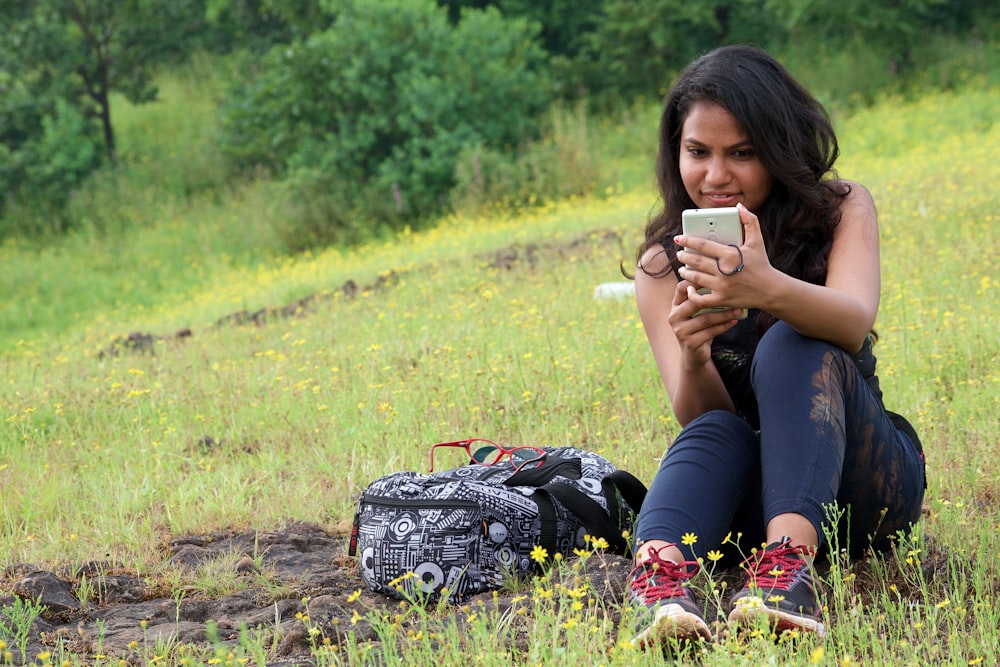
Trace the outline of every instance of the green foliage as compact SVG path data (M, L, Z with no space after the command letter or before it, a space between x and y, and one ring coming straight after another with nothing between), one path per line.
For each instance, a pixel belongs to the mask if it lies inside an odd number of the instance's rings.
M591 160L576 160L591 149L550 142L532 146L553 96L609 116L627 116L637 102L662 96L675 72L697 54L724 43L753 42L775 53L835 114L870 104L886 91L911 95L929 87L955 88L979 73L992 82L1000 69L995 35L1000 5L969 0L905 0L895 3L826 3L815 0L716 0L702 4L673 0L543 0L438 0L389 0L375 3L356 0L123 0L0 0L0 207L0 238L29 237L41 242L82 225L98 230L125 229L139 219L135 202L117 206L116 201L153 190L180 199L206 189L224 190L240 177L221 162L220 153L255 180L272 180L274 230L288 250L379 237L448 209L483 210L498 201L519 204L543 201L610 185ZM197 101L199 128L192 136L174 120L153 120L144 132L163 132L175 141L149 152L133 150L133 136L119 137L120 114L161 95L158 89L198 51L220 54L206 79L217 85L220 73L231 68L233 85L225 105L225 134L214 106L208 117ZM203 87L208 103L218 101L219 89ZM593 146L592 130L581 139Z
M849 111L856 111L876 103L890 93L916 99L931 90L946 90L966 87L970 80L980 78L989 85L1000 83L1000 47L995 36L996 31L982 27L987 39L963 37L957 38L941 33L925 33L919 48L911 52L911 65L906 68L893 67L893 61L881 45L868 43L860 37L850 38L850 49L835 41L828 42L800 39L790 40L781 53L782 61L834 115Z
M55 99L51 113L46 113L40 118L41 134L3 157L4 148L0 148L0 158L7 157L8 172L0 180L8 183L13 194L12 211L20 213L3 218L0 227L0 236L23 236L44 239L63 232L67 220L62 208L68 193L100 164L102 147L100 140L80 112L62 99Z
M514 155L479 144L464 148L456 163L455 182L450 198L453 210L468 216L486 214L492 208L514 209L595 192L603 174L598 156L606 154L590 125L586 106L580 103L574 110L568 110L557 104L546 122L542 140L532 143Z
M542 26L542 44L551 55L575 55L581 47L580 38L598 28L601 23L602 6L607 4L607 0L497 0L496 5L507 16L526 17Z
M497 6L508 16L527 16L541 23L543 44L552 58L551 67L562 97L572 99L585 95L593 105L611 109L621 96L630 101L638 97L660 96L670 82L670 77L695 56L723 44L752 43L777 53L801 53L805 58L819 50L826 61L841 61L849 72L855 53L860 72L876 75L878 81L867 88L896 83L899 74L926 64L918 58L930 35L977 33L987 39L1000 14L1000 5L969 0L903 0L886 4L861 0L830 2L823 0L714 0L710 2L688 2L684 0L602 0L581 5L560 0L533 2L526 0L439 0L455 17L461 7Z
M194 35L194 40L199 48L217 54L225 54L243 51L257 55L276 44L287 43L297 37L303 37L328 27L332 17L323 10L322 4L312 0L205 0L204 27Z
M79 110L64 99L44 94L35 97L27 87L18 82L7 86L0 85L0 214L8 213L0 219L0 237L17 236L43 237L61 230L64 220L60 210L72 189L100 164L103 153L102 143L97 129Z
M38 151L37 158L28 166L27 175L30 181L44 184L53 194L67 192L100 163L100 145L88 133L86 121L80 112L64 100L58 98L55 102L55 113L42 117L42 134L37 145Z
M506 150L538 136L537 118L550 101L541 50L532 41L536 28L523 19L505 19L495 10L465 12L457 25L450 26L445 11L426 0L397 0L375 3L353 0L341 4L330 29L273 49L261 63L259 75L237 83L225 106L223 151L240 167L286 175L298 185L296 196L310 199L307 206L325 211L328 241L340 237L359 216L393 228L441 211L453 182L456 158L467 146L479 144ZM306 223L311 230L320 231L319 225Z
M912 51L926 38L927 30L935 25L932 20L937 18L934 10L947 7L949 0L906 0L890 3L870 2L866 0L843 0L836 2L821 0L767 0L766 7L792 36L798 32L814 43L818 35L826 42L842 45L858 42L883 54L893 69L910 65Z
M579 57L566 67L578 77L578 85L597 95L622 93L634 95L638 93L657 94L665 89L673 72L699 53L721 43L726 26L720 23L719 16L723 13L710 3L693 3L686 0L607 0L601 5L602 19L595 30L581 38L585 46Z
M13 601L0 609L0 638L11 639L14 645L19 651L21 663L26 664L27 646L31 636L32 625L45 609L41 602L14 597ZM7 663L4 650L0 655Z
M0 5L0 19L6 28L0 35L0 92L5 93L0 104L0 141L6 165L0 172L0 192L13 192L20 205L53 213L38 228L45 231L58 226L60 209L70 193L101 161L101 154L95 150L95 137L103 136L103 153L112 162L116 157L115 137L111 117L111 92L118 91L135 104L149 102L157 96L152 76L154 65L175 55L182 46L193 15L201 13L197 0L163 3L152 0L130 0L112 3L101 0L47 0L36 2L5 2ZM5 234L33 232L23 227L18 230L1 229ZM33 198L44 201L41 207L32 205ZM6 203L0 194L0 214Z

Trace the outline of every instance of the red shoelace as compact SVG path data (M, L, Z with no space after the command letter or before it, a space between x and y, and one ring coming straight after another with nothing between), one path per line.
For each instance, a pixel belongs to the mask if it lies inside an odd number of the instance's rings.
M786 539L776 546L770 547L746 559L742 566L748 575L748 583L761 588L787 590L793 583L799 571L805 563L803 556L811 555L813 550L803 546L792 546L790 540Z
M701 567L696 561L685 561L678 563L662 559L659 555L659 550L650 550L648 559L635 567L631 572L633 590L641 594L646 600L676 597L688 595L682 584L696 574Z

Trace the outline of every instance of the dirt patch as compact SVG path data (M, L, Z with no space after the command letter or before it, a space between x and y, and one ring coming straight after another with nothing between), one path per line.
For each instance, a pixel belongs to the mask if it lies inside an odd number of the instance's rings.
M318 525L296 522L275 531L228 531L169 539L161 545L162 555L181 574L179 582L149 581L119 562L93 561L71 571L42 571L25 562L5 567L0 587L9 593L0 596L0 635L17 664L23 664L22 647L29 665L44 651L72 654L83 662L94 662L101 656L120 658L132 665L144 664L152 646L170 646L178 652L183 644L195 656L220 646L237 648L243 628L255 632L272 666L311 665L314 643L356 648L383 642L368 619L392 617L400 611L399 601L367 590L354 561L346 555L346 535L330 533ZM849 563L852 613L873 607L879 592L891 589L918 604L926 603L921 586L932 590L949 586L949 569L961 565L956 555L929 542L916 567L922 586L890 573L888 582L878 572L898 571L890 558L881 569L864 560ZM552 587L577 585L568 578L586 576L615 628L619 625L630 563L625 558L599 553L589 556L577 571L565 567L553 573ZM508 632L501 649L516 655L529 638L532 601L518 592L503 591L475 596L459 605L444 607L440 622L463 624L471 610L505 613L517 604L528 607L519 627ZM17 610L24 600L39 600L44 612L18 633ZM729 591L742 584L738 569L715 574L716 585L724 580ZM228 590L212 594L205 582L227 582ZM715 605L708 603L707 619L719 619ZM819 575L829 576L829 565L819 564ZM830 608L833 623L841 610ZM715 630L727 632L721 623Z
M276 531L226 532L174 538L162 545L164 558L184 575L184 582L170 590L164 582L149 582L121 564L95 561L69 572L40 571L27 562L6 567L2 587L11 592L0 597L0 636L12 652L15 664L22 664L20 650L23 646L29 664L45 651L66 651L88 663L100 656L121 657L131 664L143 664L144 648L165 644L201 646L238 644L242 627L261 632L273 665L309 665L313 641L336 645L361 644L381 641L366 619L373 612L398 613L399 601L367 590L352 559L346 555L346 536L331 534L318 525L296 522ZM595 589L609 599L622 599L629 563L624 558L594 554L585 567ZM39 600L44 610L20 639L16 635L14 612L20 600ZM234 590L211 598L192 583L211 574L213 565L217 579L237 582ZM464 602L472 606L512 607L514 593L484 594ZM456 623L463 613L457 606L454 610Z

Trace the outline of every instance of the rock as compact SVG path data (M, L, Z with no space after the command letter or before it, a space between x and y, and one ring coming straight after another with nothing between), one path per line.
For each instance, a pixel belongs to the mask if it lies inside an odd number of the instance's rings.
M250 556L243 556L236 564L235 569L237 574L244 575L260 574L260 570Z
M35 571L15 582L11 591L19 598L38 603L45 608L41 616L47 620L57 620L66 618L82 610L80 603L73 594L71 583L59 578L55 573L47 571Z
M101 605L120 603L134 603L143 601L146 596L147 587L143 581L133 576L127 575L99 575L88 580L88 585L93 589L93 594L87 598Z

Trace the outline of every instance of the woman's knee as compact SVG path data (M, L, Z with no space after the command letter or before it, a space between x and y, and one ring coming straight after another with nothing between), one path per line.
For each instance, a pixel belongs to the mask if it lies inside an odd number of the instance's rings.
M723 458L743 454L756 455L756 451L759 447L757 435L753 428L743 419L734 413L724 410L713 410L699 416L687 424L671 445L664 460L679 456L691 449L706 451Z
M727 410L717 409L709 411L698 416L686 425L678 438L689 436L711 437L715 434L724 434L738 437L755 433L747 422L736 414Z
M798 332L790 325L780 320L769 328L760 339L755 355L755 359L760 358L768 359L773 357L786 358L791 354L817 355L821 356L831 349L840 350L834 345L826 341L806 336Z
M827 367L834 371L847 369L851 361L850 357L839 347L826 341L802 335L785 322L778 321L762 337L757 347L751 367L751 380L756 390L768 384L772 374L776 373L780 381L785 382L790 369L797 368L811 376L818 368Z

